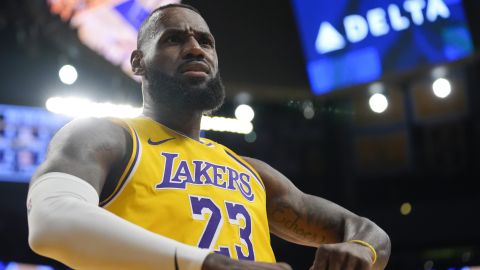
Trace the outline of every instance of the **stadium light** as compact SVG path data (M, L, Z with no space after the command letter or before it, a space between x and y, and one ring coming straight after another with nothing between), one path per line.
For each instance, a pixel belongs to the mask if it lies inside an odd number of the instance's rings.
M52 97L47 100L46 107L50 112L61 114L71 117L98 117L96 118L107 117L132 118L141 115L142 111L142 107L134 107L130 105L121 105L109 103L101 103L93 102L87 99L82 98L70 97L66 98L62 97ZM203 116L201 123L201 130L207 130L245 134L250 134L253 130L252 122L233 118Z
M251 122L237 119L221 117L213 117L203 116L201 123L201 130L210 130L224 132L228 132L244 134L248 134L253 131L253 126Z
M435 95L436 96L443 99L444 98L448 97L451 93L451 86L450 81L444 78L439 78L435 80L432 85L433 92Z
M372 95L369 100L369 104L372 111L376 113L383 113L388 107L388 101L385 95L384 95L380 93L376 93Z
M400 211L402 215L406 215L405 216L410 214L412 210L412 205L410 204L412 203L406 202L402 204L400 208Z
M244 104L240 104L235 110L235 115L238 120L249 122L253 120L255 114L254 111L251 106Z
M132 118L140 115L142 111L142 108L135 108L129 105L119 105L108 103L98 103L82 98L70 97L66 98L58 97L52 97L47 100L46 105L47 110L56 113L66 115L72 117L117 117Z
M73 84L77 79L78 78L78 74L76 69L74 66L70 65L65 65L61 67L58 74L60 79L62 83L69 85Z

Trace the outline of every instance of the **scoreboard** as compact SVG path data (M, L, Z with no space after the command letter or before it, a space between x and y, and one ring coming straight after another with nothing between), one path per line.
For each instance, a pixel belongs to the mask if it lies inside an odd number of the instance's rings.
M461 0L345 0L329 1L307 0L292 0L306 60L306 67L312 90L318 95L337 89L370 82L380 79L383 75L406 71L419 67L439 64L461 59L472 55L474 50L471 35L467 23Z

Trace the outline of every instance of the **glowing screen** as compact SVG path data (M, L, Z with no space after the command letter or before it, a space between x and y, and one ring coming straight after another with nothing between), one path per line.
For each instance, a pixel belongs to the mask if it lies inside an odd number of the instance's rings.
M437 64L457 60L473 54L473 45L463 9L461 0L345 0L329 1L307 0L292 0L307 62L307 71L312 89L316 95L329 92L336 89L369 82L380 79L383 75L404 71L421 66Z
M0 181L29 182L31 175L37 167L44 159L49 142L56 131L72 119L60 115L54 114L40 108L5 105L0 105Z
M121 66L122 70L132 76L130 65L130 57L131 53L136 47L136 43L137 33L143 21L151 11L160 6L172 3L179 3L181 0L48 0L51 12L59 15L64 21L70 21L71 25L78 30L79 39L88 47L103 56L115 65Z
M5 263L0 261L0 270L55 270L52 267L43 265L36 265L21 263L11 262L7 262Z

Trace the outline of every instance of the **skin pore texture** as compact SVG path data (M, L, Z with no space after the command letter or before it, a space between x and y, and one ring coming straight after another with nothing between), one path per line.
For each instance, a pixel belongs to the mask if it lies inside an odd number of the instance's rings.
M199 140L201 116L215 111L221 106L225 97L225 90L220 76L215 41L205 20L196 12L188 8L176 6L167 8L154 12L142 27L140 41L131 58L132 69L135 75L141 76L144 107L143 115L195 140ZM267 214L271 232L287 241L316 248L316 256L312 260L312 270L350 270L385 269L390 253L390 241L386 233L371 221L359 216L332 202L300 191L288 178L264 162L253 158L243 158L258 171L265 185L267 197ZM61 172L74 175L88 182L100 195L104 187L113 183L106 183L107 176L114 170L120 170L122 163L129 154L128 142L131 138L129 132L123 127L104 119L80 119L70 123L57 133L50 144L46 160L38 169L32 179L32 183L40 176L49 172ZM288 265L281 263L275 264L233 260L222 255L212 253L205 258L202 270L245 269L291 269ZM372 264L373 256L369 247L348 241L360 240L370 243L375 249L378 256L376 263Z

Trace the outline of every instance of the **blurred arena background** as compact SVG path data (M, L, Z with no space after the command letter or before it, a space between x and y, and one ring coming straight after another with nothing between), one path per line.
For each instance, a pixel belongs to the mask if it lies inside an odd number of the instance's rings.
M206 19L215 35L222 74L227 88L228 98L224 107L213 117L203 119L204 135L230 147L240 154L263 159L284 173L302 190L329 199L373 220L389 233L393 246L389 269L399 270L434 269L480 269L480 137L480 66L478 49L480 45L480 2L476 0L351 0L333 1L295 0L231 1L198 0L182 2L196 6ZM136 115L141 105L140 85L129 73L129 53L135 45L136 30L148 12L157 5L176 1L132 0L3 0L0 5L0 202L0 269L66 269L60 264L36 255L28 248L25 200L30 175L42 160L49 140L56 130L76 116ZM278 260L290 263L294 269L308 269L314 257L314 249L296 246L274 237L272 243Z

